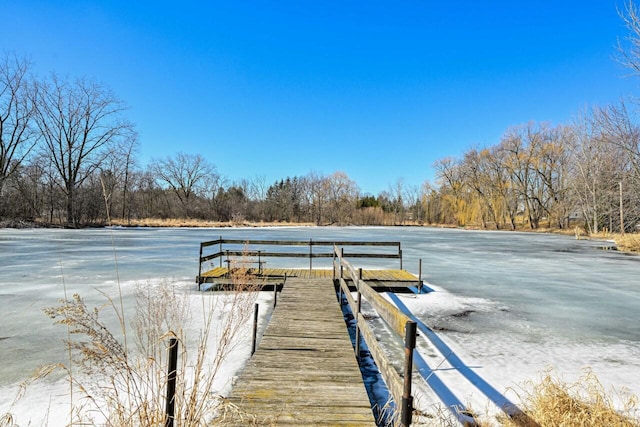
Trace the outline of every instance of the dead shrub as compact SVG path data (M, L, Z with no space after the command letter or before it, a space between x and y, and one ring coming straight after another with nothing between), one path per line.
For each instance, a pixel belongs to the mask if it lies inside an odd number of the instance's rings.
M546 372L539 383L527 382L523 388L521 399L524 416L516 419L500 418L501 423L506 426L529 427L562 426L589 427L611 426L628 427L638 427L638 397L620 392L607 393L598 378L588 369L581 379L573 383L567 383L550 371ZM623 404L622 410L616 410L614 403L614 397Z

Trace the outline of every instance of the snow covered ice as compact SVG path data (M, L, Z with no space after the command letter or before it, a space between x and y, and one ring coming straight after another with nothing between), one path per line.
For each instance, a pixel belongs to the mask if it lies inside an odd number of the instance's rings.
M41 365L67 361L62 341L66 332L42 313L43 308L57 305L58 300L79 292L90 307L104 304L103 292L112 297L122 290L127 314L134 310L133 294L137 284L165 282L198 299L195 283L199 242L220 237L245 239L386 240L402 242L404 268L417 274L419 258L423 261L423 278L436 292L416 297L404 295L400 297L417 317L435 330L467 365L474 368L484 379L517 403L515 394L509 392L526 380L537 380L549 366L568 380L578 379L589 366L607 389L615 386L640 395L640 288L638 284L640 257L597 249L606 243L580 240L565 236L507 232L491 232L399 227L329 227L323 228L295 227L255 229L164 229L0 230L0 303L5 309L0 343L0 413L8 410L19 384ZM45 417L68 413L67 383L56 376L30 386L31 399L25 399L10 409L21 425L30 420L39 425ZM249 352L246 343L236 349L217 386L221 393L227 392L233 376L241 368ZM460 398L478 408L488 407L485 400L462 383L455 385ZM370 267L398 268L397 260L386 260ZM291 265L300 261L283 261Z

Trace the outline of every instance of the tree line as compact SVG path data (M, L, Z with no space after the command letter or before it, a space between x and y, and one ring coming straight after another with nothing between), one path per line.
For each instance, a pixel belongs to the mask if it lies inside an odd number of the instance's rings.
M356 183L340 170L329 174L314 172L268 182L261 176L230 182L218 172L216 166L199 154L177 153L141 166L137 160L138 138L134 125L126 118L126 105L107 86L85 78L69 79L53 74L45 78L32 76L29 61L7 52L0 60L0 220L4 224L23 222L74 226L104 224L116 219L121 223L133 223L142 218L186 218L212 221L293 222L297 223L374 225L441 224L499 229L584 227L588 232L635 230L640 222L640 126L628 103L590 108L568 124L529 123L509 128L493 146L469 148L462 155L435 161L436 182L425 181L420 187L405 184L401 178L377 195L363 194ZM640 15L631 2L622 16L630 32L628 48L620 44L621 62L634 72L640 74Z
M0 60L0 218L5 224L18 221L58 224L75 227L90 224L104 224L113 219L132 221L141 218L192 218L216 221L275 221L327 223L380 223L379 213L370 214L366 211L379 208L399 210L389 201L376 200L376 206L361 206L362 213L358 213L359 191L355 182L342 172L324 175L312 172L305 176L282 179L269 185L261 177L231 183L219 174L215 166L199 154L177 153L170 157L155 159L147 167L141 167L137 162L138 137L134 126L125 116L126 106L107 86L85 78L69 79L53 74L42 79L31 74L29 61L7 52Z

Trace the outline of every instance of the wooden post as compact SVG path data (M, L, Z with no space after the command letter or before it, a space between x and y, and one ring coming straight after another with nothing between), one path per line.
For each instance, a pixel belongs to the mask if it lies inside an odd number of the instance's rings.
M275 308L277 304L277 292L278 284L276 283L274 283L274 295L273 308Z
M419 265L418 284L418 294L421 294L422 288L422 260L420 257L419 261Z
M332 262L333 277L334 283L336 279L336 248L334 245L333 250L333 264Z
M332 262L333 278L334 284L336 283L337 277L337 271L336 273L337 268L336 264L337 254L337 248L334 244L333 249L333 264ZM339 303L342 308L343 291L342 288L341 283L342 282L338 281L338 287Z
M340 256L340 277L342 280L343 276L343 268L342 261L344 258L344 248L341 248L340 251L341 251Z
M360 328L358 319L361 311L361 300L360 285L359 281L362 280L362 268L359 268L359 278L356 284L357 292L357 308L355 316L356 324L355 343L356 357L360 359L360 350L361 346L360 335Z
M312 239L309 239L309 269L311 272L312 268L312 246L313 244Z
M256 349L257 339L258 319L259 309L259 304L256 303L254 306L254 318L253 327L252 342L252 346L251 355L255 354Z
M354 316L356 322L355 341L355 347L356 357L360 359L360 334L359 319L358 319L361 309L361 294L359 290L358 289L357 296L357 307L356 312Z
M273 308L275 308L277 304L277 298L278 284L276 283L274 283L274 297Z
M219 236L219 251L220 255L219 260L219 267L222 267L222 236Z
M198 266L199 264L198 271L198 275L197 279L198 285L198 289L200 292L202 280L201 277L202 264L201 266L202 261L202 257L203 249L202 243L201 242L199 251L199 255Z
M623 192L622 181L620 181L619 184L619 201L620 221L620 232L621 234L625 234L624 222L623 205Z
M413 364L413 353L416 343L416 329L417 323L410 321L405 324L405 354L404 377L404 382L401 413L401 426L410 426L412 419L413 404L412 387L411 381Z
M177 372L178 342L177 338L170 338L169 353L167 384L166 411L166 422L165 427L174 427L175 411L175 396Z
M399 249L400 261L400 270L403 270L403 256L402 251L403 250Z

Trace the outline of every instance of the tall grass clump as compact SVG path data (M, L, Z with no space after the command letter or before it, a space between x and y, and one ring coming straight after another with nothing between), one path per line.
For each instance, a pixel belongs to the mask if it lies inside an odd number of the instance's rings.
M638 398L633 395L613 391L608 393L594 374L589 370L577 381L573 383L566 382L550 371L546 372L538 383L527 382L523 388L521 399L521 406L525 416L513 419L504 418L500 420L503 425L511 427L542 427L551 426L602 427L606 426L627 427L640 427L638 408Z
M16 424L14 424L13 416L9 413L6 413L1 416L0 417L0 427L12 427Z
M135 292L135 313L128 324L119 321L125 318L120 301L115 301L105 294L105 304L100 307L89 307L79 294L61 300L59 305L45 309L45 313L57 324L66 326L68 332L65 344L70 357L68 363L53 365L49 369L62 369L70 384L69 397L70 401L66 425L147 426L164 426L166 422L167 367L169 338L176 337L179 343L179 350L175 404L176 426L206 426L217 416L221 399L216 393L223 385L219 376L233 350L251 333L248 321L252 315L259 285L254 282L241 257L232 263L230 286L219 292L203 292L196 294L179 290L167 283L138 285ZM18 421L8 413L0 416L0 427L12 427ZM115 328L111 326L113 315L119 320ZM58 426L63 420L53 420Z
M624 251L631 252L640 253L640 234L636 233L627 233L623 234L615 234L614 238L616 245L619 249Z
M633 233L614 233L610 232L606 230L596 233L589 234L589 238L598 239L613 240L617 248L618 249L625 252L636 253L640 253L640 233L635 232Z

